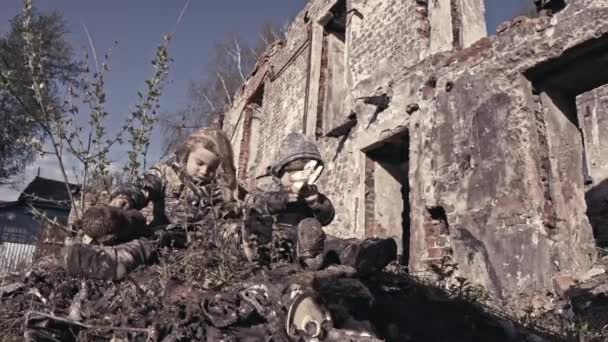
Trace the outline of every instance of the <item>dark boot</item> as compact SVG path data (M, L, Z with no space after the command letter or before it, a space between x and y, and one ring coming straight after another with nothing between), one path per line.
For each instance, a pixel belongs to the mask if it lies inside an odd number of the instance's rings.
M368 239L352 243L339 252L339 256L341 264L353 267L357 270L360 275L366 275L380 271L386 267L389 263L397 258L397 244L392 238L386 239Z
M298 227L297 256L299 261L306 267L310 269L317 270L323 266L324 256L323 252L326 236L321 224L317 219L312 218L308 218L301 221Z

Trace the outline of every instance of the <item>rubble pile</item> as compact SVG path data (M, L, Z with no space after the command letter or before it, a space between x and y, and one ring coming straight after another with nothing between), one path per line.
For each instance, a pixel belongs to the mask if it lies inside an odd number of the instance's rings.
M604 256L598 260L590 270L577 279L569 279L560 283L556 281L556 292L560 294L560 298L555 305L557 311L567 320L577 322L578 327L582 334L592 337L588 340L599 341L603 341L608 340L608 256Z
M581 294L573 294L576 282L564 276L556 286L568 301L561 304L543 294L531 298L530 311L513 319L503 307L519 307L495 292L490 296L483 287L457 276L459 265L448 255L430 264L433 276L415 277L397 262L397 246L393 239L340 239L326 234L322 229L334 219L335 211L331 202L314 184L305 186L300 181L312 181L309 173L321 160L318 149L300 133L292 133L284 140L284 156L275 165L276 173L282 190L248 194L242 201L235 201L214 182L195 184L191 175L185 175L179 164L164 164L142 177L142 184L119 187L110 204L87 208L81 221L74 221L75 236L68 238L59 256L43 255L28 272L0 278L0 325L2 340L31 341L379 341L580 341L579 335L592 336L585 341L603 341L601 335L590 333L606 325L600 320L587 322L582 331L577 324L581 310L602 302L586 297L603 295L601 277L606 269L590 272L588 284L599 281ZM144 225L142 189L147 189L149 200L164 197L162 205L167 223ZM217 167L217 159L204 148L194 149L193 158L209 157L208 163ZM229 143L223 132L205 130L204 134L222 137L230 157ZM487 306L491 296L494 307ZM562 319L570 313L570 321Z
M289 319L286 305L296 290L309 288L331 313L332 321L324 340L345 341L473 341L482 340L503 341L526 341L557 340L550 334L530 331L518 323L484 309L464 286L456 295L409 276L401 266L392 263L380 274L360 278L352 268L336 265L317 271L302 270L297 264L273 264L262 267L250 263L227 243L223 243L200 232L191 232L192 241L187 249L163 248L154 263L140 267L121 282L76 279L66 275L60 259L49 257L38 260L32 270L22 275L13 275L3 278L0 283L0 328L4 335L2 340L55 341L185 341L189 340L266 341L311 340L305 336L288 337L286 323Z

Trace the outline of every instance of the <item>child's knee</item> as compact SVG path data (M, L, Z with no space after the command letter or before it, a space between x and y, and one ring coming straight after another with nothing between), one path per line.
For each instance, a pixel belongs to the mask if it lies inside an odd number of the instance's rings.
M322 229L322 225L318 219L314 218L304 218L298 225L298 229L305 230L315 230Z

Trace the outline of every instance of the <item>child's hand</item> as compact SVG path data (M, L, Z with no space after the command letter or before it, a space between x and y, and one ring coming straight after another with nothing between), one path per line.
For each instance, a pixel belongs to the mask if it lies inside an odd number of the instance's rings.
M290 192L288 194L288 203L294 203L299 201L300 197L298 193Z
M318 188L314 185L305 185L300 191L299 196L305 200L307 204L312 204L317 202L318 200L319 195Z
M214 203L218 203L223 201L224 199L224 188L220 187L215 187L212 191L211 197L213 202Z
M130 205L128 200L126 196L124 195L120 195L112 199L112 200L109 205L115 207L127 210L130 209Z

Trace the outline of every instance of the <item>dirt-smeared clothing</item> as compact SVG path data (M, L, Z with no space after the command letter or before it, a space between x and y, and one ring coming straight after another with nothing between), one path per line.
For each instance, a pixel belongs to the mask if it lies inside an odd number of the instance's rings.
M300 133L291 133L283 141L280 147L277 159L271 169L275 184L267 191L250 194L246 197L245 204L248 220L252 220L258 217L271 217L272 229L257 229L253 231L246 231L255 224L246 224L243 234L243 243L247 257L259 256L259 241L269 241L268 236L260 236L260 232L265 233L272 232L271 260L292 262L297 260L305 267L311 269L319 269L331 263L339 263L353 267L363 273L374 272L380 270L396 257L396 243L391 239L371 239L363 240L351 239L345 240L326 235L323 228L333 222L335 211L331 201L314 186L315 179L304 179L304 186L312 187L312 191L302 193L302 188L295 187L293 178L305 174L306 164L314 163L323 170L324 164L316 144ZM310 180L314 184L306 184ZM257 219L258 227L261 220Z
M151 260L156 249L162 246L185 247L188 240L187 232L201 231L204 221L240 217L239 206L234 197L236 186L232 156L232 150L228 139L222 131L214 129L204 129L191 136L169 161L155 165L134 181L120 186L110 196L110 207L92 207L87 210L89 220L82 220L86 226L82 229L95 244L103 243L108 246L101 246L77 243L69 246L64 250L66 268L74 275L78 274L86 278L121 279L134 268ZM202 179L186 171L186 164L191 163L190 154L192 149L204 150L216 163L212 166L205 165L206 178ZM148 215L144 218L133 220L134 213ZM148 223L146 229L141 229L139 225Z
M128 200L132 208L143 209L149 202L153 202L154 211L147 211L155 217L147 217L147 221L154 225L166 224L181 225L199 221L210 213L210 208L223 204L214 214L223 216L238 215L238 208L235 204L235 194L237 187L232 148L230 142L225 133L217 129L205 128L191 135L183 145L178 148L176 152L170 160L156 165L148 170L135 182L120 187L112 194L111 198L122 196ZM186 173L186 167L191 151L197 148L202 148L218 156L219 164L213 178L198 180Z
M335 212L333 205L326 196L319 194L318 202L312 205L309 205L303 201L294 202L290 202L288 193L279 189L278 191L260 192L254 193L247 195L244 203L248 216L249 220L259 217L272 217L272 220L266 219L273 227L266 230L267 234L272 234L272 249L274 252L271 258L273 262L294 262L297 258L298 229L301 223L307 219L315 219L323 226L327 225L332 222ZM244 233L244 244L248 243L246 240L248 234ZM270 237L262 238L268 242Z
M225 210L215 213L219 215L228 215L231 210L236 210L235 204L231 203L231 189L214 182L203 185L197 184L182 172L181 165L174 161L159 164L151 168L136 182L128 186L119 188L113 193L112 198L121 195L133 198L144 196L154 203L154 211L148 212L155 216L146 218L153 225L166 224L181 225L199 221L209 214L210 208L226 202ZM147 203L135 203L137 209L142 209Z

